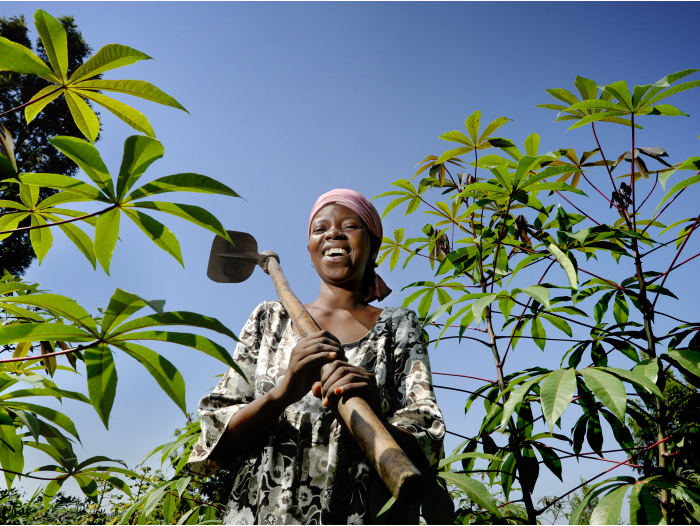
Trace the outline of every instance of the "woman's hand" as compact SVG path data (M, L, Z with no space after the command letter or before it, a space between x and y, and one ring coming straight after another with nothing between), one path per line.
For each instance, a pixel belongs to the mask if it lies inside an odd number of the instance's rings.
M345 356L340 343L336 337L327 331L320 331L301 339L293 349L291 355L289 365L282 381L278 387L281 398L287 406L301 400L311 389L321 375L321 368L325 365Z
M321 381L314 384L313 389L314 395L321 399L324 406L329 407L338 419L337 406L339 399L345 396L353 397L358 396L364 399L378 416L381 412L381 400L374 375L362 368L349 365L347 361L341 360L336 360L323 366L321 372Z

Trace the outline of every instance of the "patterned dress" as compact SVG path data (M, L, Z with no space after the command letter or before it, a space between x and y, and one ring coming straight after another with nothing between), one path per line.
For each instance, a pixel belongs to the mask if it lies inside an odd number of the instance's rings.
M287 408L258 447L237 458L233 469L238 471L223 524L371 524L391 495L349 432L343 429L319 399L309 392L303 399ZM425 345L422 341L420 324L414 312L403 308L385 308L368 334L359 340L342 345L349 364L364 368L375 375L381 399L381 419L413 433L431 464L443 457L444 422L432 387L429 361ZM210 475L222 466L209 457L236 412L280 383L289 362L291 351L300 338L292 331L290 318L280 301L262 302L251 315L241 334L234 358L249 379L250 384L230 368L211 394L203 397L198 406L203 431L188 461L188 468L193 474Z

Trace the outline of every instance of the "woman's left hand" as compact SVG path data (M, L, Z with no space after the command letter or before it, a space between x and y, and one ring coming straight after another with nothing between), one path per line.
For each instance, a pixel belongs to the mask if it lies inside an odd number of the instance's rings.
M381 415L381 404L379 392L374 375L368 372L364 368L351 366L346 361L336 360L323 366L321 372L321 381L314 384L312 391L316 397L321 398L324 406L329 407L338 419L337 405L340 398L346 396L352 397L359 396L366 401L377 415Z

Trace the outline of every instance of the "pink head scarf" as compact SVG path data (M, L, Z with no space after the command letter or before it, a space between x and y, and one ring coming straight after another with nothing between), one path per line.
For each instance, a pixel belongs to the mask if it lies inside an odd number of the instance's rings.
M315 216L324 206L334 203L347 207L357 213L369 229L370 233L381 241L383 237L383 230L380 215L374 206L361 194L355 191L347 189L334 189L320 196L312 209L308 225L308 232L309 238L311 233L311 224ZM381 301L390 294L391 290L374 270L376 259L376 254L372 262L368 264L365 274L365 282L370 283L363 299L367 302L375 300Z

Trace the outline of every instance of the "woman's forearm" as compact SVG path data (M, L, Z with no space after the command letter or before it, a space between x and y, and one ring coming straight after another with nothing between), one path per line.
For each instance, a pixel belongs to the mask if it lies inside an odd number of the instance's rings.
M269 430L277 421L288 405L282 397L277 386L261 397L257 398L237 412L230 420L224 433L211 456L218 460L223 460L244 454L259 442L261 438L268 434Z

